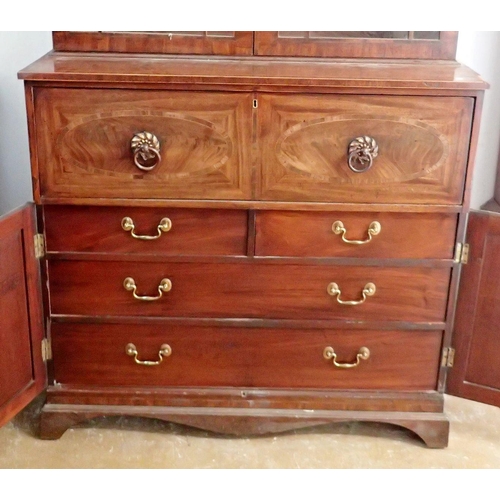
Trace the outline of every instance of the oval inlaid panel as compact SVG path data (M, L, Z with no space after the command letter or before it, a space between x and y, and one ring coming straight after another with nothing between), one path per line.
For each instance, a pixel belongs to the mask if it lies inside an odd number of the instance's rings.
M397 117L367 119L363 117L342 115L327 117L315 120L302 122L287 129L278 140L275 151L279 162L286 168L302 175L325 182L360 184L398 183L421 177L443 165L449 153L449 146L446 137L425 123ZM354 173L348 166L348 147L353 138L367 134L378 142L379 150L378 155L374 160L372 169L362 173Z
M162 178L178 178L204 174L218 169L228 161L233 151L232 141L227 135L218 131L212 123L186 114L156 111L152 112L122 111L93 114L74 121L61 131L57 142L60 154L64 161L65 167L76 167L88 172L116 176L148 176L134 165L133 157L130 147L130 141L137 132L147 131L153 133L160 141L161 162L153 169L155 179Z

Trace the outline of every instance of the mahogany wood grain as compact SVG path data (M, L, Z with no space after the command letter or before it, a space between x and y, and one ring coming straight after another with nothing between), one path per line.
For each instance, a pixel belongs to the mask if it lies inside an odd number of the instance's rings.
M387 58L430 59L454 59L456 51L458 32L441 31L439 40L371 38L351 38L339 36L316 38L306 38L299 35L286 37L280 36L278 31L255 31L255 54L260 55L321 57L356 58ZM321 32L325 33L343 33L341 32Z
M330 410L343 411L386 411L435 413L444 411L444 396L435 391L394 391L309 389L233 387L192 387L158 386L153 388L88 386L58 384L47 389L47 403L52 404L107 405L128 406L132 397L136 405L143 406L213 407L288 409Z
M110 406L56 405L48 404L41 411L41 439L58 439L69 427L80 424L87 420L107 416L117 416L146 417L158 419L199 428L220 434L231 434L239 436L274 434L302 428L323 426L327 423L353 421L386 423L399 426L412 431L430 448L445 448L448 444L449 422L442 413L430 414L397 412L343 411L318 411L313 414L307 410L245 410L213 408L208 409L198 408L181 409L168 407L155 408L151 407L126 406L118 407Z
M43 88L35 91L35 119L46 125L36 129L37 164L33 168L40 173L40 188L42 196L98 198L153 198L249 199L251 193L249 159L249 151L251 134L252 96L248 94L208 94L177 92L153 92L116 90L100 91L80 89ZM161 159L151 171L142 171L135 165L130 143L135 134L144 131L154 134L160 142Z
M484 212L470 213L468 224L467 241L470 246L468 263L463 267L454 330L453 345L456 349L455 364L448 377L447 392L456 395L500 406L500 367L497 354L500 349L500 303L498 298L500 294L500 214Z
M43 280L49 291L46 313L55 351L47 404L42 413L41 437L58 437L70 425L101 415L131 415L160 418L217 432L259 434L347 420L391 422L418 433L430 447L446 446L449 425L443 413L443 391L447 369L440 367L442 348L449 346L460 264L452 262L454 241L463 241L485 83L475 72L453 60L344 59L237 55L239 42L229 37L219 45L204 35L178 49L179 36L111 32L70 34L55 32L56 49L69 49L72 42L81 43L79 53L54 50L18 74L25 81L34 199L47 210L40 229L46 231L48 251ZM422 57L453 57L457 35L446 32L439 42L366 44L347 41L341 55L407 57L419 43ZM162 160L150 173L135 168L129 144L133 135L146 129L159 136ZM371 135L379 142L379 154L366 174L355 174L347 168L347 145L355 136ZM330 244L332 215L346 224L349 238L362 238L372 217L381 218L382 232L369 245L345 248ZM154 242L137 242L118 227L125 207L140 233L154 231L159 215L173 218L173 229ZM342 360L352 360L366 340L373 355L354 370L338 370L322 356L326 339L337 349ZM141 359L156 359L161 342L170 342L174 353L157 367L138 366L124 351L127 342L135 342ZM139 295L156 296L161 278L171 278L174 287L156 302L139 301L123 288L124 277L134 277ZM358 300L367 282L375 283L378 291L359 306L340 305L326 290L332 280L340 286L343 300ZM325 56L336 43L294 44L306 56ZM90 50L138 51L147 46L153 52L209 52L211 56L94 52ZM485 390L482 372L476 371L467 385ZM477 359L484 359L483 347L473 344ZM40 355L39 341L30 345Z
M468 98L456 98L337 96L298 96L262 95L259 104L259 135L261 188L258 199L288 201L317 201L372 203L432 203L455 204L462 202L473 106L473 100ZM348 166L348 151L350 142L360 136L369 136L378 142L378 154L369 170L361 173L353 172Z
M130 84L137 88L143 85L161 85L162 90L168 85L176 85L185 90L201 90L210 85L229 90L248 90L280 88L286 93L305 91L312 93L321 93L326 91L349 92L385 93L410 92L417 89L419 94L438 95L451 91L455 94L465 90L469 96L474 91L488 88L488 84L469 68L455 61L442 62L418 60L405 61L389 60L338 60L326 59L321 61L286 58L206 58L183 56L157 56L153 59L148 55L79 54L73 53L51 52L19 72L19 77L25 81L45 83L64 82L65 87L76 83L89 87L93 85L101 87Z
M273 55L327 57L374 57L422 59L453 59L455 55L458 32L439 32L439 39L425 39L393 40L386 38L381 39L373 38L365 39L340 37L341 32L323 32L322 33L337 33L337 36L308 39L304 39L299 36L287 37L279 36L279 32L246 31L224 32L184 32L180 31L164 32L110 32L88 31L77 32L55 31L53 35L53 44L56 51L110 52L141 53L231 55Z
M74 32L66 31L54 31L53 36L53 46L56 51L108 52L178 54L235 55L251 55L253 51L253 32L249 31L219 32L183 32L179 31L167 32L119 32L85 31Z
M220 433L245 435L259 433L272 433L319 424L320 420L307 421L304 417L311 414L312 410L323 418L328 415L324 422L357 420L377 422L389 422L413 430L430 446L446 447L449 425L443 414L443 396L433 391L371 391L296 389L187 387L147 388L102 387L57 385L48 389L47 402L41 412L41 437L45 439L57 439L70 427L91 418L114 415L131 415L164 419ZM324 429L330 432L335 429Z
M44 209L44 218L47 252L75 252L154 255L247 255L247 211L234 210L184 209L172 208L164 209L129 207L96 207L54 206L46 205ZM120 223L124 217L131 217L135 226L134 232L138 235L154 236L158 234L158 225L163 218L168 217L173 226L156 240L140 240L133 237L130 231L125 231Z
M251 260L236 263L158 262L133 262L52 260L48 263L52 314L64 315L121 316L166 316L313 319L337 319L404 321L444 321L451 268L405 268L349 266L260 264ZM330 282L336 282L342 291L341 300L360 300L362 291L367 283L374 283L377 288L375 295L367 298L366 303L356 306L342 305L326 292ZM136 281L138 295L157 296L161 279L168 278L172 283L172 289L157 301L145 302L136 299L124 288L123 283L128 276Z
M271 256L324 257L344 257L412 259L453 259L457 224L457 215L453 214L432 213L428 214L375 212L371 213L345 212L326 212L264 211L257 213L256 234L256 255ZM368 241L368 230L371 223L375 221L381 223L381 231L365 244L357 245L342 242L342 235L336 235L332 230L332 224L337 221L342 221L346 230L344 237L348 240Z
M347 321L341 318L325 319L313 319L273 318L242 318L236 317L232 318L210 317L203 318L195 317L145 316L137 316L124 318L117 316L94 316L66 315L52 314L51 321L55 323L88 323L113 324L125 322L130 325L135 324L149 325L159 323L163 323L167 329L170 324L182 325L186 327L195 326L252 328L285 328L289 330L320 329L326 329L338 331L347 329L378 330L403 330L412 331L435 330L444 330L447 325L445 321L416 322L406 321L389 321L379 320L357 321Z
M55 378L60 384L94 385L128 387L135 386L198 386L319 388L352 389L419 390L434 390L440 358L441 332L392 332L354 331L336 332L312 330L299 331L254 329L196 328L170 327L167 331L162 325L129 327L125 325L57 324L52 327ZM339 357L339 362L352 363L361 347L365 346L370 349L370 358L353 369L336 368L331 361L324 359L322 350L331 345ZM173 352L157 366L139 366L124 350L130 341L136 346L139 360L157 361L160 345L167 343Z
M459 213L464 211L462 204L452 205L430 204L426 205L420 204L369 204L318 202L269 201L249 200L229 200L171 199L138 199L116 198L112 199L100 198L80 198L76 197L63 198L42 196L40 200L40 205L49 205L102 206L120 206L166 208L189 208L263 210L283 210L288 211L349 212L356 211L361 213L376 212L383 208L384 212L398 212L407 211L417 213L429 213L433 212L446 213Z
M0 219L0 282L2 293L0 304L0 426L6 423L44 389L46 382L46 373L41 354L41 344L44 333L41 305L40 280L34 253L33 237L35 233L34 211L32 204L27 206Z

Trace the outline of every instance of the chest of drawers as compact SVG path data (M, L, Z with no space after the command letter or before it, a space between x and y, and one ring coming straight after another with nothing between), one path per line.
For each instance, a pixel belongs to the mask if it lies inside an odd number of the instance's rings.
M223 433L259 434L346 420L389 422L412 430L433 448L447 444L448 422L443 414L443 396L470 181L484 83L473 72L455 62L339 60L288 60L276 58L229 58L59 53L54 51L21 72L26 88L37 224L44 243L41 265L44 324L44 358L48 365L47 400L41 415L41 438L56 438L73 424L103 415L136 415L163 419Z

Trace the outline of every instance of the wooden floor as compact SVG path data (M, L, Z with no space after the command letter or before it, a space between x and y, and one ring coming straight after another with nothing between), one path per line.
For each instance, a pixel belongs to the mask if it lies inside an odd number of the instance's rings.
M500 409L490 406L453 397L446 396L445 410L451 422L450 447L442 450L427 449L420 440L409 431L387 425L373 424L337 424L324 427L274 436L246 438L217 437L204 432L162 422L135 418L102 419L68 431L57 441L44 441L36 438L34 427L40 403L36 401L13 421L0 429L0 469L88 469L299 469L425 469L434 468L457 469L500 469Z

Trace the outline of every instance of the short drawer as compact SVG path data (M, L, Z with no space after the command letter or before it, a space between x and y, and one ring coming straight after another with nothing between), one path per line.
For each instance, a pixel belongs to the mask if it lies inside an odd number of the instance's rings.
M444 321L451 268L399 268L360 266L293 265L247 262L235 263L176 262L158 263L154 262L51 260L48 265L52 314L69 315L203 317L321 319L347 319L367 321Z
M44 221L47 250L51 252L98 252L128 254L199 255L245 255L247 251L247 224L248 216L246 211L228 210L161 208L56 206L46 205L44 209Z
M252 94L246 93L215 93L144 90L34 88L34 120L41 125L35 131L37 148L34 167L39 171L41 197L45 198L180 199L249 199L251 193L250 178L251 174L249 154L251 141Z
M337 257L424 259L452 259L457 227L457 215L444 213L402 213L380 212L319 212L266 211L257 213L256 224L256 256Z
M468 97L384 96L350 95L269 95L260 96L258 109L259 121L258 136L260 151L260 197L264 200L363 203L458 204L462 202L474 101Z
M62 384L129 387L134 386L154 386L277 387L302 388L416 390L436 390L442 335L441 331L424 331L302 330L185 326L179 325L101 324L55 323L52 327L52 343L55 379Z

